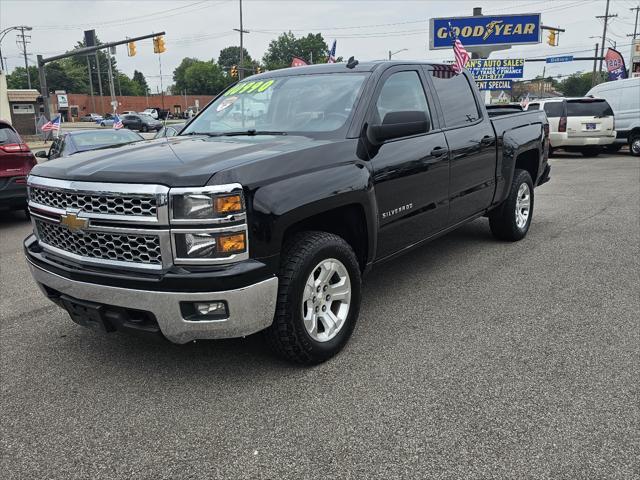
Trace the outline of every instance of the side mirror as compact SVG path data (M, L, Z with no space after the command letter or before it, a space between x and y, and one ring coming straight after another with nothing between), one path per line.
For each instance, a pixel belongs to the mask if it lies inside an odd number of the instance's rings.
M41 150L35 153L35 155L36 157L41 158L48 158L48 152L45 151L45 150Z
M390 112L385 115L382 124L370 126L368 136L371 143L375 145L380 144L388 140L429 132L430 122L424 111L400 111L398 112Z

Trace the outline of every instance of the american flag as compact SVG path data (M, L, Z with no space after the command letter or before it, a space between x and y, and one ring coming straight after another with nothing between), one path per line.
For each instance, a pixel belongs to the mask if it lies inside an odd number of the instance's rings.
M58 115L51 121L49 121L43 125L42 125L41 130L42 132L53 131L51 130L59 131L60 129L61 117L62 116Z
M455 63L453 64L453 68L456 73L460 73L464 68L470 57L469 53L467 52L462 43L455 34L451 25L449 22L449 34L453 40L453 48L455 60Z
M527 108L527 107L530 102L530 95L528 92L526 96L520 103L521 107L523 108Z
M336 40L333 41L332 47L328 52L328 58L327 63L335 63L336 61Z
M123 124L121 119L120 118L116 113L114 116L113 129L119 129L123 128Z

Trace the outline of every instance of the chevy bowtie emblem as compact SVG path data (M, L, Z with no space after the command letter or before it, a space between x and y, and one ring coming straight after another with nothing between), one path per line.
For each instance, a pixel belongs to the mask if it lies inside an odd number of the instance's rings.
M87 228L89 224L89 220L84 218L78 218L76 214L72 213L68 213L60 216L60 224L65 225L71 232L81 230Z

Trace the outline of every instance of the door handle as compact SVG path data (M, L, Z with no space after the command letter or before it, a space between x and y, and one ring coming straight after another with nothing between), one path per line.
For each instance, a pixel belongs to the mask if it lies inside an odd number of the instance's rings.
M494 137L490 136L485 136L480 140L481 145L487 146L492 145L494 141Z
M443 147L437 147L433 148L430 154L431 156L436 157L444 156L444 155L448 154L449 150Z

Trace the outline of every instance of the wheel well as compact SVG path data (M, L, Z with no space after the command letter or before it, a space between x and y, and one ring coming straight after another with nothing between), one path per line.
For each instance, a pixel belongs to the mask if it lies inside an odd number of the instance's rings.
M640 127L634 127L630 132L628 136L628 143L630 144L633 137L637 136L635 135L640 135Z
M531 177L534 184L535 185L538 173L539 163L539 154L538 150L529 150L522 153L516 158L515 169L522 169L528 171Z
M303 220L288 227L284 234L283 240L283 244L290 238L297 233L304 231L323 231L335 234L341 237L350 245L357 257L361 270L364 270L368 256L368 234L365 214L362 206L356 204L352 204L326 211Z

